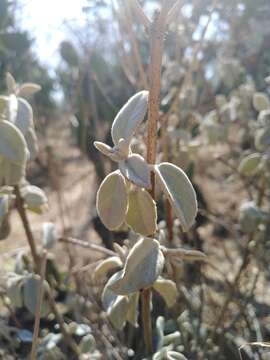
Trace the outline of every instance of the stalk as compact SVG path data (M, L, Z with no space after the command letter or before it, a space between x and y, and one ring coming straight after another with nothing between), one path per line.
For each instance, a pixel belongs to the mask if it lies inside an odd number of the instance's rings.
M147 141L147 160L148 164L154 165L156 161L157 145L157 128L159 116L160 101L161 79L162 57L164 44L164 40L168 14L171 7L171 1L166 1L162 7L161 11L155 13L154 19L150 26L149 32L150 36L150 54L149 77L149 82L150 86L149 91L148 126ZM148 355L149 354L153 353L152 333L151 314L150 308L151 304L151 289L147 289L141 292L142 316L145 343ZM155 177L154 172L151 172L151 187L150 194L155 201Z

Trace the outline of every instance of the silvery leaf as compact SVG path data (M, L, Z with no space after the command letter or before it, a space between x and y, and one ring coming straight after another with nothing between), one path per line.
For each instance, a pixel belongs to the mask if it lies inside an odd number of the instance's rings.
M112 324L116 329L121 330L122 330L126 322L127 315L128 311L128 298L125 296L118 296L116 300L112 306L109 309L107 313L109 319Z
M147 188L147 189L151 188L150 171L150 169L147 163L142 156L141 156L137 154L134 154L129 156L126 160L119 162L119 168L121 172L126 178L128 180L138 186L143 188Z
M109 280L105 286L102 295L102 300L103 308L105 309L111 323L118 329L122 329L126 322L128 310L128 298L125 296L120 296L116 294L112 291L110 287L113 282L119 278L119 273L115 273Z
M128 199L125 181L124 177L117 171L115 171L106 177L101 184L97 194L97 198L96 202L97 212L102 221L106 227L110 230L114 230L118 228L124 221L128 206Z
M25 203L28 209L36 213L41 213L47 208L48 200L43 190L36 186L30 185L26 185L28 186L23 187L21 191Z
M115 293L121 295L127 295L148 287L154 283L163 270L164 262L164 257L160 249L159 243L154 239L146 238L142 238L132 248L126 260L125 266L123 270L117 273L119 277L110 286Z
M58 240L58 235L57 230L54 223L49 222L45 222L43 225L43 235L42 237L43 247L48 250L52 249L56 244Z
M264 219L264 214L258 206L252 201L249 201L242 203L239 210L240 214L239 215L239 221L241 229L244 233L252 234L253 232L257 230L258 226Z
M181 169L174 165L169 163L162 163L154 167L157 177L157 179L160 184L163 191L170 202L176 214L179 218L184 231L186 231L191 227L194 222L195 218L197 214L197 203L196 194L194 189L190 181L185 173Z
M24 304L27 309L35 316L37 304L39 291L40 287L40 276L34 274L30 274L25 278L23 286L23 290ZM44 296L41 308L41 315L42 317L46 316L49 312L49 305L47 301L46 300L46 292L49 288L48 283L44 281L45 282L41 285L45 287Z
M3 120L4 121L0 121L0 156L2 156L8 160L13 164L19 165L24 167L26 162L27 156L27 146L24 138L21 132L11 123L7 121Z
M138 292L131 294L129 297L128 310L127 317L127 321L131 324L136 327L138 327L138 317L139 313L138 309L139 297L139 292Z
M9 98L6 96L0 96L0 119L5 116L6 111L8 108L9 102Z
M11 274L7 281L7 295L10 299L13 307L19 308L23 306L23 299L22 286L23 276L20 276L15 274Z
M156 232L157 222L157 211L155 202L147 191L143 189L138 188L129 192L129 201L128 211L126 217L126 223L131 227L133 231L139 234L146 236L152 235Z
M270 106L269 98L268 98L267 94L266 94L262 92L256 92L253 96L253 105L256 110L259 111L265 110L269 108Z
M108 272L123 265L122 262L118 256L113 256L104 260L100 263L97 266L94 271L94 275L96 279L102 278L102 277L106 276Z
M16 121L17 114L18 108L18 100L16 96L17 95L11 94L8 99L8 118L10 122L15 123Z
M19 165L11 163L10 161L5 159L4 157L2 160L0 155L0 184L12 186L19 184L24 178L25 176L25 165Z
M96 342L94 337L92 334L88 334L84 336L80 342L79 347L82 354L90 353L91 354L95 350L96 346Z
M8 212L9 204L9 199L8 195L4 194L2 195L0 195L0 225L1 225L5 218Z
M113 122L111 132L112 138L115 145L118 145L120 138L124 139L129 142L139 126L143 121L147 111L148 103L148 91L141 91L136 94L128 100L128 101L122 108L117 115Z
M14 123L21 131L24 135L28 132L30 128L34 126L33 123L33 113L31 105L24 99L22 98L18 98L18 106L16 119Z
M254 153L247 156L241 160L238 170L239 171L241 175L247 176L251 176L255 175L258 171L258 168L261 161L261 154L257 153Z
M9 235L11 231L10 218L11 217L7 214L4 218L0 224L0 240L5 240Z
M15 92L16 90L16 82L13 76L8 72L6 75L6 84L8 91L10 94Z
M202 252L197 250L189 250L181 248L171 249L173 248L168 248L164 251L166 255L167 256L171 259L175 259L180 261L184 260L189 261L205 261L207 260L207 256Z
M270 146L270 128L267 127L267 128L260 129L256 131L255 138L255 146L258 150L262 151L266 149Z
M25 83L21 85L18 90L17 93L18 96L27 97L36 93L40 91L41 90L41 86L37 84L33 83Z
M104 155L109 157L110 155L114 153L114 152L113 148L106 144L102 142L96 141L95 140L94 145L96 148L97 149L103 154L104 154Z
M177 291L176 284L172 281L167 279L161 278L159 278L153 285L153 287L160 295L164 300L166 304L168 307L172 307L175 303L177 298Z
M29 129L24 136L26 141L30 156L29 160L33 160L37 157L38 153L38 143L36 134L34 128L30 127Z

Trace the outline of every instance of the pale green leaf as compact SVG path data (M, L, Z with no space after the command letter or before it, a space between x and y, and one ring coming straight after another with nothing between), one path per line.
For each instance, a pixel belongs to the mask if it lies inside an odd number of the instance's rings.
M145 236L153 235L156 231L157 223L157 211L155 202L147 191L143 189L138 188L129 192L129 204L128 211L126 217L126 222L132 229L135 232Z
M257 153L255 153L247 156L241 160L238 170L239 171L241 175L248 176L252 176L256 174L258 170L259 165L261 161L261 154Z
M25 138L30 155L30 160L34 160L37 157L38 153L38 143L36 134L34 128L30 127L28 131L24 134Z
M96 347L96 342L94 337L92 334L88 334L84 336L80 342L79 347L82 354L93 353Z
M9 160L0 157L0 184L7 185L11 186L19 184L24 178L25 176L25 165L19 165L11 163Z
M96 279L102 278L102 277L106 276L108 272L123 265L122 262L118 256L113 256L104 260L100 263L97 266L94 271L94 275Z
M269 108L270 106L269 98L268 97L266 93L260 92L256 92L253 96L253 105L256 110L259 111L265 110Z
M33 314L31 315L35 315L36 311L37 304L39 291L40 287L40 275L30 274L25 278L23 286L23 290L24 304L27 309ZM41 316L44 317L49 313L49 305L46 299L46 293L49 289L49 285L45 280L42 286L44 286L44 296L41 308Z
M40 91L41 90L41 86L37 84L33 83L25 83L21 85L18 90L17 93L18 96L27 97L36 93Z
M106 144L102 142L96 141L95 140L94 145L96 148L97 149L103 154L110 157L114 152L113 148Z
M4 113L5 115L7 108L8 110L9 98L7 96L0 96L0 119L4 117Z
M128 309L127 316L127 321L131 324L136 327L138 327L138 318L139 312L138 308L139 298L139 292L138 292L131 294L129 297Z
M8 120L13 123L17 122L16 121L17 114L18 108L18 100L15 94L11 94L8 98Z
M26 161L27 157L27 146L24 138L21 132L11 123L7 121L3 120L4 121L0 121L0 155L11 162L11 163L16 165L25 166Z
M23 299L22 284L23 276L15 275L17 274L13 274L8 278L7 283L7 295L10 299L13 307L19 308L23 306Z
M159 243L154 239L146 238L142 238L132 248L126 260L124 270L117 273L120 278L113 281L111 288L114 292L120 295L127 295L148 287L154 283L163 270L164 262L164 257L160 249Z
M124 221L128 206L128 199L125 181L124 177L117 171L115 171L107 176L102 182L98 191L97 196L96 205L98 214L105 226L110 230L114 230L118 228Z
M13 76L8 72L6 74L6 85L9 93L14 93L16 90L16 82Z
M4 194L2 195L1 193L0 198L0 225L1 225L5 218L8 212L9 204L9 199L8 195Z
M184 231L186 231L193 225L195 218L197 214L197 203L196 194L194 189L190 181L185 173L181 169L174 165L169 163L162 163L154 167L157 177L157 179L160 184L163 191L170 202L176 214L179 218Z
M162 278L158 278L156 282L153 284L153 288L157 291L164 300L166 304L168 307L172 307L175 303L177 298L177 289L176 285L173 281L166 279Z
M107 313L109 319L112 324L116 329L121 330L122 330L125 324L127 319L128 307L128 298L125 296L118 296L116 300L113 305L109 309Z
M259 129L260 130L256 131L255 138L255 145L258 150L262 151L266 149L270 146L270 129L268 126L267 128Z
M26 205L28 209L36 213L41 213L45 210L47 209L48 200L43 190L36 186L30 185L26 185L26 186L22 188L21 193Z
M125 177L128 180L138 186L144 188L151 188L150 171L150 169L147 163L142 156L141 156L137 154L131 154L126 160L119 162L119 168L121 172Z
M42 239L43 247L48 250L52 249L56 244L59 238L55 224L50 222L45 222L43 225L42 230L43 228L43 234Z
M142 91L133 96L129 100L123 107L119 112L113 122L111 132L112 138L115 145L118 145L119 141L121 138L127 141L129 141L136 131L139 126L143 121L147 111L148 103L148 91Z
M108 317L114 327L118 329L122 329L125 324L127 319L128 309L128 297L124 296L118 295L111 290L111 284L119 278L120 274L116 273L110 278L104 288L102 295L102 301L103 307L106 311Z
M16 119L14 123L21 131L24 135L28 132L31 127L32 129L34 125L33 122L33 113L31 105L24 99L20 98L18 98L18 105Z

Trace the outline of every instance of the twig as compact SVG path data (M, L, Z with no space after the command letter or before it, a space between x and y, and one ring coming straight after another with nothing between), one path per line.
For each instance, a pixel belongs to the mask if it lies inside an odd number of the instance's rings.
M181 0L177 0L176 2L171 9L168 14L167 19L167 24L169 25L174 19L177 15L177 12L178 14L180 8Z
M36 358L36 353L38 342L38 338L40 325L41 311L42 304L44 292L44 282L46 273L47 253L45 250L41 259L40 268L40 283L39 287L37 303L35 315L35 320L33 336L32 346L30 358L31 360L35 360Z
M139 0L129 0L129 2L133 10L136 15L136 19L137 17L145 28L146 32L148 32L151 25L151 22L146 15L143 10L141 6L138 1Z
M19 186L15 185L14 190L16 198L16 206L22 221L23 225L27 238L30 248L34 263L36 266L38 271L39 269L39 257L34 239L30 226L26 213L23 199L20 192Z
M77 239L69 237L63 237L59 238L60 243L61 242L64 242L72 244L78 246L91 249L98 252L102 253L109 256L116 256L116 253L111 250L107 249L95 244L91 244L87 242Z
M140 80L141 85L146 89L148 86L147 78L143 65L141 55L139 49L139 45L132 28L132 20L129 7L127 3L126 6L124 6L126 18L127 30L128 36L130 40L132 50L136 64L138 69Z
M232 284L231 289L228 294L226 298L220 311L220 314L217 319L214 326L212 334L213 334L213 338L216 339L217 335L217 331L222 323L227 311L230 304L233 298L235 290L239 284L240 279L243 272L246 268L249 262L249 257L250 253L249 246L250 243L253 239L253 235L254 234L250 235L247 243L243 257L242 263L238 270L234 280Z

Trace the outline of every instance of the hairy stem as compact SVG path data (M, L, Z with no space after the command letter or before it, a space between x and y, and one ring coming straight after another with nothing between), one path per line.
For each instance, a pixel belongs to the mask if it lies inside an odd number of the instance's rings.
M150 89L149 90L148 126L147 143L147 160L148 164L155 164L156 160L157 144L157 127L159 115L160 100L161 80L162 55L163 51L165 30L166 30L167 16L171 6L171 1L166 1L163 6L160 12L156 12L154 19L150 27L150 55L149 78ZM150 311L151 295L151 289L143 290L141 294L142 306L142 317L145 343L147 348L147 353L149 354L153 353L151 315ZM153 199L155 199L155 176L153 171L151 174L151 185L152 185L150 193Z

